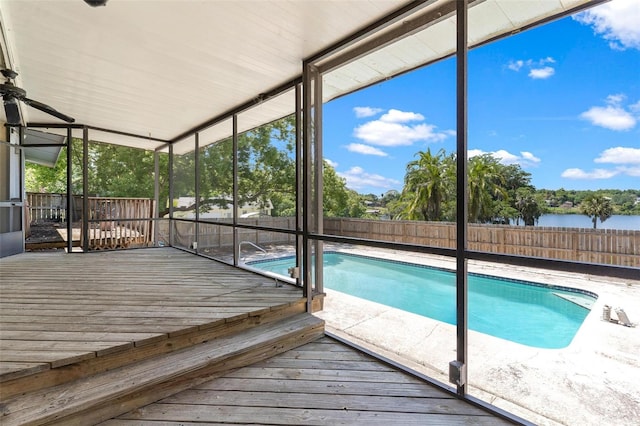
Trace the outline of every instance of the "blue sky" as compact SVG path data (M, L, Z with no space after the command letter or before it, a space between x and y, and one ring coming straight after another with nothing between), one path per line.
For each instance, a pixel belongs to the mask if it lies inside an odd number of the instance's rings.
M532 175L532 183L539 189L640 189L640 0L614 0L572 17L568 17L470 51L469 56L469 122L468 145L470 155L490 152L505 164L518 163ZM390 189L401 190L406 165L419 151L444 149L448 152L455 152L455 59L449 59L327 103L324 108L324 156L347 181L347 187L362 193L380 194Z

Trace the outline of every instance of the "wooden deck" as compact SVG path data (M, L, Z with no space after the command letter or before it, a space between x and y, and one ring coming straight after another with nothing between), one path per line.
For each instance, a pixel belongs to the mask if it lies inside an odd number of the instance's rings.
M33 373L55 385L72 376L82 365L89 369L87 361L110 357L117 365L117 356L130 357L135 349L153 355L193 343L196 338L202 341L220 333L222 328L234 329L234 324L263 321L270 316L277 317L283 312L305 312L301 289L289 285L277 286L273 280L171 248L161 248L82 254L68 254L61 252L27 253L0 259L0 391L3 397L14 393L10 381ZM73 365L75 370L53 375L52 370ZM112 368L108 363L99 368Z
M254 424L287 425L318 424L329 425L344 424L389 425L393 424L442 425L497 425L509 423L467 403L412 376L397 370L328 337L316 341L250 366L242 368L155 403L132 411L102 424L104 426L226 424Z
M58 252L29 253L0 259L0 423L4 425L88 425L103 422L107 425L265 424L502 424L506 422L416 378L324 335L324 322L306 312L301 289L288 285L280 286L270 279L171 248L78 254Z

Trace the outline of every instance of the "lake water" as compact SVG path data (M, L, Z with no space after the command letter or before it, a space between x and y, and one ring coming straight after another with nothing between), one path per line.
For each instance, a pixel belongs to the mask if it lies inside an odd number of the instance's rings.
M577 214L547 214L541 216L536 226L555 227L590 228L594 227L589 216ZM602 224L598 219L597 228L598 229L640 230L640 216L636 215L632 216L624 215L613 215ZM522 220L520 224L522 225Z

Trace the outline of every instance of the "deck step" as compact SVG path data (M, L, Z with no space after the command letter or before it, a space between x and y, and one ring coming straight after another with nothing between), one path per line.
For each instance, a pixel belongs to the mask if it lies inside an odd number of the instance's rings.
M201 320L194 325L176 320L176 326L169 323L153 323L153 319L142 324L125 324L121 334L114 332L114 324L105 324L105 330L97 330L97 324L78 324L80 329L69 330L73 324L63 323L50 325L52 333L43 332L35 338L44 340L22 341L24 336L43 331L42 323L37 323L33 331L25 331L17 336L20 340L1 340L17 333L4 323L0 333L0 344L3 348L3 357L0 361L0 403L16 396L59 385L137 362L238 333L253 327L305 312L307 299L300 299L265 308L236 313L231 312L213 316L209 321ZM60 333L74 337L69 340L53 341L51 336ZM128 336L139 335L133 332L142 328L149 334L135 340ZM54 355L52 344L62 351L58 356ZM115 336L122 336L123 342L114 342ZM87 342L89 334L94 342ZM10 347L15 354L7 353ZM104 347L103 339L109 344ZM29 347L19 347L26 343ZM141 318L135 322L145 320Z
M16 397L2 403L0 422L3 426L18 425L40 425L49 424L80 425L95 424L164 398L228 371L254 363L317 339L324 334L324 321L309 314L303 313L251 328L235 335L223 337L201 344L57 386Z

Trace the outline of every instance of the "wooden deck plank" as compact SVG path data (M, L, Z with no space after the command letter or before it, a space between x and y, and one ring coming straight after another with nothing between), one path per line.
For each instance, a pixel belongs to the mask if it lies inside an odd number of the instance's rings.
M224 419L226 423L290 425L317 424L329 425L344 424L388 425L392 424L413 425L441 425L445 426L462 425L494 426L498 424L508 424L499 421L494 417L488 415L480 416L412 413L356 411L341 409L330 410L305 408L299 409L263 407L215 407L200 405L153 404L138 410L122 419L136 420L140 419L157 421L192 422L208 423Z
M331 351L296 350L291 350L282 355L277 359L315 360L331 360L336 359L336 357L343 361L368 361L375 362L374 359L362 353L349 351L350 352L343 351L339 352Z
M353 382L338 380L305 380L288 379L252 378L248 379L227 377L227 376L205 383L194 388L200 390L210 390L225 391L229 390L252 391L257 391L261 389L268 389L274 392L280 392L284 393L295 392L310 394L368 395L421 397L442 398L455 398L431 386L426 386L422 383L387 383L381 387L379 383L367 382Z
M195 404L213 407L220 406L266 407L279 408L295 408L304 409L312 405L314 409L334 409L347 410L407 413L431 413L448 414L456 409L456 414L473 415L481 414L478 409L468 404L460 405L456 399L450 398L432 398L401 396L370 395L316 394L312 400L307 394L296 392L285 393L265 391L222 391L189 390L163 400L162 405L172 404L185 405Z
M321 380L336 380L361 382L361 381L377 383L412 383L414 379L407 377L401 379L393 372L352 371L348 370L310 368L312 369L299 369L295 371L296 378L306 380L310 379ZM287 368L266 368L248 367L237 372L232 373L229 377L245 378L264 377L268 374L271 378L282 379L291 378L292 371ZM405 380L400 382L397 380Z
M96 353L92 351L67 351L61 350L39 351L23 351L7 349L0 349L0 364L6 362L48 363L50 364L51 368L56 368L96 357Z
M199 422L186 422L156 421L134 420L112 419L105 422L100 423L101 426L203 426L203 423ZM233 426L233 423L206 422L206 426ZM251 426L253 425L260 426L255 423L244 423L243 426Z
M500 425L509 423L419 379L330 338L324 338L232 372L106 422L102 426L131 425L189 425L197 422L211 424L222 421L226 424L271 424L276 425L299 424L355 424L478 425Z
M216 306L219 301L226 301L230 300L255 302L256 297L254 292L248 295L236 293L214 296L209 293L204 297L195 295L185 296L174 296L169 300L165 300L157 294L152 296L147 294L138 295L135 299L123 300L121 295L105 295L83 296L66 294L64 295L52 295L47 298L38 297L38 295L31 296L27 295L9 295L3 291L2 304L18 304L22 305L27 304L31 305L44 304L58 306L69 304L76 305L80 304L85 305L93 305L108 304L115 301L128 305L155 304L155 305L164 304L167 306ZM290 300L290 294L268 294L270 300L276 300L280 299L285 303Z
M6 342L6 347L3 346L0 350L7 349L14 351L91 351L96 353L96 357L128 349L134 346L131 341L126 342L84 341L63 341L47 340L43 341L23 340L11 340Z
M93 324L89 323L79 323L71 321L62 323L38 322L2 322L2 330L12 330L17 331L21 330L38 331L56 331L60 332L64 331L73 332L95 332L126 333L138 332L147 333L169 333L170 336L175 332L190 332L199 328L195 325L189 328L189 324L183 322L181 325L143 324L136 324L132 321L124 324L106 324L102 321Z
M134 310L130 307L114 308L103 309L97 308L89 310L68 308L67 310L63 309L38 309L38 314L53 316L59 315L66 316L70 314L81 317L88 316L119 317L143 318L156 316L168 318L172 317L179 318L201 318L205 320L208 318L224 318L227 313L251 312L255 310L269 309L270 305L261 305L255 304L250 306L220 307L216 308L184 309L177 308L173 309L164 309L160 306L156 308L143 306L139 307L139 310ZM30 314L23 309L8 309L2 308L2 315L21 316Z
M11 341L51 342L50 353L60 355L64 364L68 358L60 349L73 351L84 348L82 341L100 357L121 350L123 344L139 347L150 345L154 351L167 351L157 344L202 331L205 338L213 338L226 324L234 328L237 321L247 320L256 315L277 315L277 309L289 310L302 299L302 289L288 285L276 287L274 280L171 248L102 252L85 254L54 252L27 253L0 259L0 349L13 349ZM16 364L6 365L7 376L0 373L0 382L5 383L13 377ZM45 352L41 346L30 347L24 342L20 348ZM199 342L198 338L190 337L184 341ZM91 342L99 341L105 345L91 346ZM46 360L56 366L56 360Z
M392 368L381 363L367 360L343 360L338 358L330 359L326 358L321 360L323 368L328 369L353 370L360 371L393 371ZM314 369L318 364L317 360L294 359L288 358L276 358L267 360L259 364L255 364L254 367L275 368L286 368L293 367L303 369Z
M22 361L14 362L4 361L6 362L0 362L0 375L9 379L13 379L30 375L38 373L50 369L50 363L38 363L26 362Z
M350 348L323 343L319 342L314 342L305 346L297 349L300 351L321 351L342 352L350 352Z
M119 345L125 342L145 343L146 344L166 339L168 335L161 333L113 333L79 332L23 331L0 330L0 336L2 340L8 342L5 344L10 345L12 340L51 341L51 340L60 341L73 341L77 342L90 341L96 341L111 342L115 345Z

